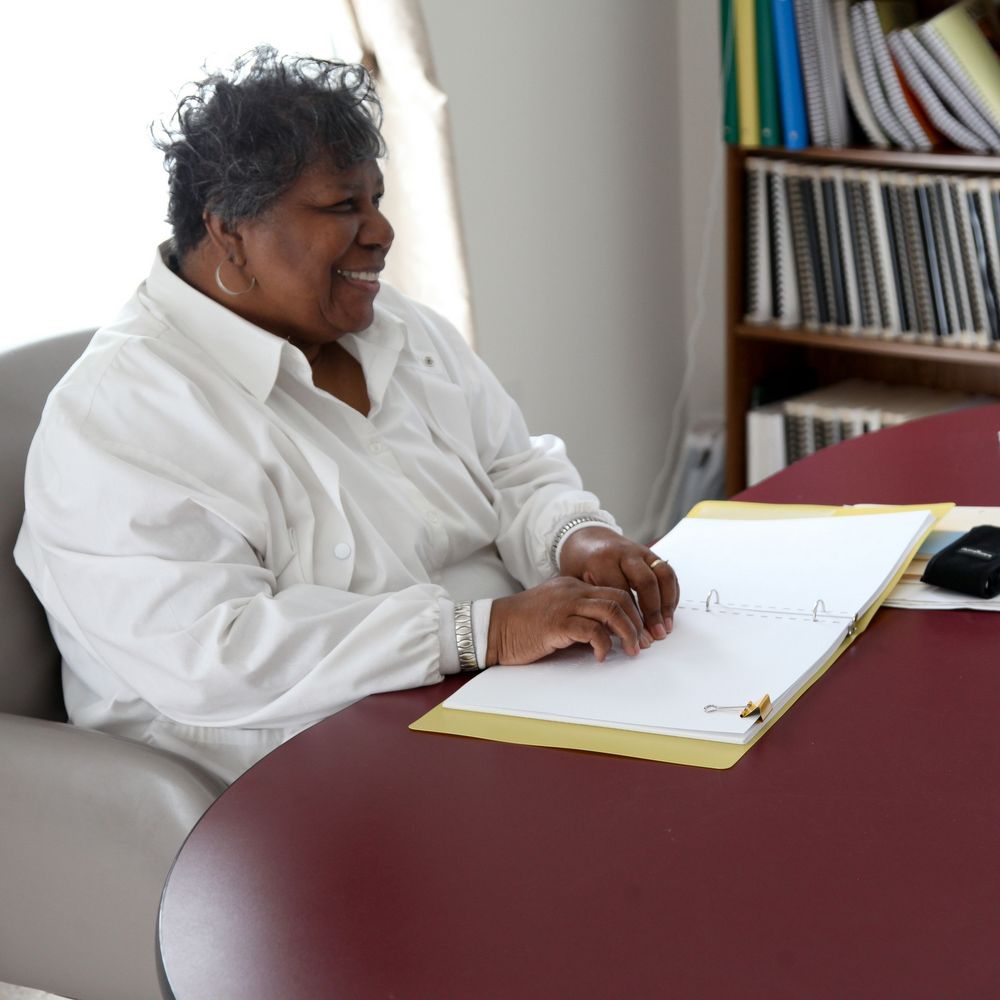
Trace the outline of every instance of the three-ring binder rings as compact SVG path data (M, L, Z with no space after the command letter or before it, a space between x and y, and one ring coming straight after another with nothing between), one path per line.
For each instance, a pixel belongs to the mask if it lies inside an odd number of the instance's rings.
M595 662L588 648L574 647L532 665L491 668L473 679L412 727L523 743L564 746L716 767L729 767L865 626L943 509L880 508L878 512L832 517L849 509L808 509L792 508L781 518L781 506L720 503L706 516L688 516L652 548L676 569L682 592L671 636L632 658L615 648L603 663ZM777 519L744 520L741 508L763 506ZM736 514L731 520L718 517L729 507Z

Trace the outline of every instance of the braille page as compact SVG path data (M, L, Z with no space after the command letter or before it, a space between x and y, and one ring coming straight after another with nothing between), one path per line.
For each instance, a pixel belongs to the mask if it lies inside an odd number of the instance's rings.
M616 647L602 664L595 661L589 647L574 647L533 665L495 667L480 674L443 702L444 707L738 743L750 738L756 718L740 718L738 708L769 693L777 709L824 663L846 634L847 623L828 620L816 623L808 618L779 618L743 613L715 612L679 607L672 635L631 658ZM704 707L711 704L736 708L708 713Z
M822 599L827 614L851 617L864 611L900 568L918 538L932 525L935 516L927 510L849 516L757 521L685 518L652 549L675 567L684 601L704 602L714 589L722 606L755 607L811 612Z

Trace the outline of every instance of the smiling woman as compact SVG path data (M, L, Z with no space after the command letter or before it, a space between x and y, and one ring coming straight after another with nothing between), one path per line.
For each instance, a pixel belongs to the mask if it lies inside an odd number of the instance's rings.
M646 548L624 539L595 496L585 491L558 438L530 436L518 408L452 326L379 280L394 232L382 212L380 105L363 68L311 58L284 58L264 47L195 86L161 144L169 171L172 238L158 248L148 279L114 322L102 329L50 398L27 465L25 518L15 556L45 607L64 658L64 697L71 720L185 754L229 780L296 731L370 693L431 683L449 673L533 660L580 641L603 660L615 639L632 656L667 635L678 596L673 571Z

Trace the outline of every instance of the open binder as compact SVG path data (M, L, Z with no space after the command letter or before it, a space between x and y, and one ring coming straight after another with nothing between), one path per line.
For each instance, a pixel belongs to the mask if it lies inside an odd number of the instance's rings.
M864 509L707 502L700 505L652 549L675 566L683 591L672 635L633 659L616 650L600 665L587 648L575 647L528 666L496 667L477 676L410 728L534 745L558 746L718 768L730 767L829 666L866 626L935 522L951 505Z

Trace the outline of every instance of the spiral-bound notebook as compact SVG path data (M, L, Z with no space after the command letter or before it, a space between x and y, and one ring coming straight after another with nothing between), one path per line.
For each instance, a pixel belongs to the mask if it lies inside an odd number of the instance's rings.
M862 81L874 118L881 129L894 144L905 150L912 150L916 148L914 143L896 116L885 94L876 62L864 8L858 3L850 8L849 15L850 27L855 56Z
M860 332L861 322L860 297L854 236L852 232L845 183L845 169L839 166L829 166L820 168L831 195L836 222L835 231L839 246L839 254L841 261L841 279L846 318L841 327L842 331L855 334Z
M791 238L792 257L797 285L803 326L809 330L819 329L818 293L816 283L805 202L802 191L803 179L798 165L790 163L783 165Z
M1000 251L997 231L990 203L988 181L976 179L969 179L961 182L968 207L977 268L980 277L990 333L990 339L993 344L1000 342Z
M768 166L767 185L770 214L770 232L772 252L771 277L774 321L781 327L798 327L802 321L802 313L798 285L795 274L794 251L786 179L786 164L782 161L773 161Z
M959 227L951 195L951 187L942 177L934 179L936 197L943 224L949 270L949 278L953 291L954 320L952 338L959 346L970 347L975 345L976 329L971 302L971 297L966 274Z
M893 117L909 141L909 145L901 143L902 148L926 151L931 149L932 143L907 102L886 41L886 32L912 19L910 15L913 5L901 0L861 0L859 5L868 33L870 47L877 75L887 103Z
M958 247L961 263L961 272L968 297L969 319L972 329L972 345L981 349L988 347L990 340L990 321L981 274L979 268L968 202L961 181L948 185L948 194L956 230Z
M988 5L966 0L952 6L917 28L918 36L936 61L996 134L1000 132L1000 60L979 24L991 21Z
M956 282L957 274L953 248L949 238L948 224L941 187L935 177L927 176L921 179L927 195L933 222L933 234L939 269L939 279L941 291L941 300L939 307L942 317L941 343L961 346L960 335L961 330L960 305Z
M817 0L794 0L795 24L798 40L809 133L813 146L829 146L831 141L829 125L827 121L815 18L813 8Z
M881 180L877 173L872 171L862 171L862 187L875 267L875 281L881 321L881 335L888 340L898 337L901 330L901 315L896 274L893 268L893 243L890 239L891 212L887 213Z
M914 36L907 30L894 30L886 38L891 53L907 83L920 102L934 127L958 147L979 153L986 153L990 146L953 114L938 95L938 88L948 89L950 82L941 71L935 69L933 76L928 76L921 67L922 58L930 59Z
M943 104L953 115L955 119L969 130L989 149L995 152L1000 150L1000 136L980 113L944 68L917 37L916 28L906 28L898 32L901 41L923 75ZM967 148L977 150L979 145L973 144ZM964 147L963 142L956 143Z
M915 183L922 223L922 232L930 279L935 342L945 342L951 331L949 314L952 294L948 280L948 262L942 234L942 221L933 186L928 177L917 177Z
M889 243L893 280L899 305L900 339L912 341L916 340L919 326L916 304L916 282L913 275L914 267L910 260L910 242L907 237L905 206L893 174L886 172L881 175L881 186L886 224L889 234Z
M863 629L937 519L948 506L888 509L841 518L846 508L784 508L768 505L714 503L700 505L653 548L674 566L683 589L672 635L631 659L616 649L603 663L596 663L588 650L574 647L537 664L491 668L472 679L412 728L539 745L564 746L715 767L729 767Z
M849 0L833 0L833 11L837 36L837 40L846 91L852 108L865 136L874 147L885 149L890 145L889 140L875 119L862 79L851 34L849 7Z
M915 324L912 328L921 342L932 342L937 334L934 287L933 282L936 278L936 257L932 253L932 243L928 238L930 224L919 185L913 175L901 174L891 178L901 203L904 228L899 237L904 241L908 256L908 270L913 281L915 312Z
M750 157L745 162L745 208L746 212L745 227L746 234L745 255L747 298L745 318L748 323L768 324L773 319L771 222L768 201L768 166L766 160Z
M812 173L806 196L807 218L814 225L818 256L817 286L819 290L821 328L828 332L833 332L840 320L838 311L837 286L837 275L833 266L840 261L835 256L835 245L827 217L823 182L821 174L817 171Z
M848 144L850 137L849 123L841 60L834 28L832 12L829 1L812 3L812 12L817 51L818 69L825 120L827 124L830 148L842 148Z
M876 336L881 328L881 319L877 288L874 251L870 225L867 214L862 175L859 170L847 168L844 172L844 181L849 227L856 266L858 284L860 333L865 336Z

